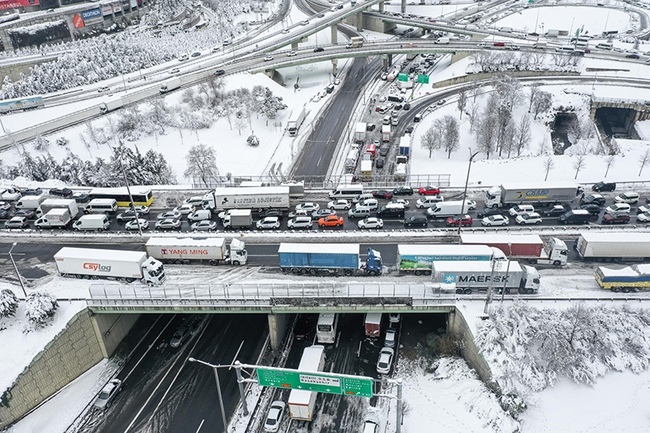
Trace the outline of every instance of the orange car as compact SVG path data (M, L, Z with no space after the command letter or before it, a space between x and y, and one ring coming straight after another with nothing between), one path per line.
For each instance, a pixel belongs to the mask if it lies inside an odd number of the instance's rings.
M335 227L342 226L344 222L344 221L343 217L335 215L330 215L324 218L320 218L318 221L318 226L321 227Z

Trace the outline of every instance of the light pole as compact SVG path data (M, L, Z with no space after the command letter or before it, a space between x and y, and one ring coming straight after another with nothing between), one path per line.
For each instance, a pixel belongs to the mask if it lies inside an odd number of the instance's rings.
M504 295L506 291L507 281L509 273L510 261L511 263L512 249L511 242L508 242L509 252L507 259L508 260L505 277L504 280L504 284L501 295L501 303L503 303L504 299Z
M16 264L12 254L12 252L14 248L17 244L18 243L14 242L11 248L8 252L11 261L15 271L17 277L25 297L26 298L28 297L27 296L25 288L23 282Z
M194 362L202 364L207 366L213 369L214 374L218 393L218 396L223 425L223 431L226 432L227 430L227 422L224 407L223 400L218 372L218 367L230 367L226 366L216 365L203 361L191 357L187 360L190 362Z
M461 243L460 236L461 235L462 219L464 215L465 205L469 179L472 162L474 157L479 153L478 151L473 153L472 152L471 148L469 148L470 156L469 160L467 173L466 180L464 188L463 199L461 206L461 212L459 217L458 234L458 238L459 236L458 242Z

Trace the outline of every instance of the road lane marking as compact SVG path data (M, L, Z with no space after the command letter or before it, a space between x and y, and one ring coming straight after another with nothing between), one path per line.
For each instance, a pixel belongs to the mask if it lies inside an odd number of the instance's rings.
M169 321L154 340L154 342L150 345L142 356L133 367L123 380L123 382L127 382L126 381L135 370L140 363L151 349L154 347L154 343L159 339L162 334L167 328L171 323L176 316L177 315L173 315ZM143 338L143 340L146 336L146 333ZM155 324L155 322L152 326L152 328Z
M195 433L199 433L204 423L205 419L202 419L202 420L198 428Z

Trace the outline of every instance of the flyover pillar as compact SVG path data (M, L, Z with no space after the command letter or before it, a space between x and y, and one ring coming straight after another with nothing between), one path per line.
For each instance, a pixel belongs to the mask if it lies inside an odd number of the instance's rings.
M362 12L359 12L356 17L356 29L358 32L362 32L363 28L363 16Z
M298 50L298 42L292 42L291 47L292 50L294 51Z
M271 348L275 351L278 350L288 327L289 319L293 316L289 314L268 314L269 336Z
M402 14L406 13L406 0L401 0L401 12Z
M338 67L337 69L338 63L338 59L332 59L332 63L333 67L332 70L332 74L335 78L338 72Z
M383 1L378 4L379 10L378 8L379 12L383 12L384 10L384 3Z
M330 27L331 29L331 38L332 44L337 44L338 42L338 38L337 25L335 24Z

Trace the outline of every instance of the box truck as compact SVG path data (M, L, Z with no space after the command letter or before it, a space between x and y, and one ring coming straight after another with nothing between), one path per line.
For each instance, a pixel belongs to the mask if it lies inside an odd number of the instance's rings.
M42 229L55 228L66 228L72 219L70 213L68 209L52 209L43 216L37 219L34 223L35 227Z
M41 195L36 196L28 195L29 196L24 196L19 199L14 205L16 209L28 209L36 211L40 206L48 197Z
M273 186L271 187L235 187L231 188L225 187L218 188L204 195L203 207L212 211L218 210L237 209L264 209L268 208L285 209L289 208L290 203L289 186Z
M372 173L373 161L369 159L361 161L361 181L365 182L369 182L372 181Z
M546 243L539 235L517 234L461 234L461 242L465 245L486 245L497 248L503 252L508 258L519 260L525 260L531 264L551 264L555 266L563 266L567 264L569 251L565 242L557 238L551 238Z
M381 330L381 325L383 314L381 313L366 313L364 322L365 330L365 336L370 337L376 338L380 336Z
M358 148L353 148L349 150L349 151L345 161L345 167L346 173L350 174L354 173L354 172L356 168L359 152Z
M389 125L382 125L382 141L384 142L388 142L390 141L391 131L391 126Z
M364 38L361 36L354 36L350 38L350 42L346 45L346 48L358 48L362 47L364 42Z
M229 247L228 247L224 238L206 238L202 239L184 238L150 238L145 245L147 253L149 256L166 263L175 263L177 264L195 262L206 262L215 266L221 264L243 265L247 263L247 252L243 241L236 239L232 240Z
M380 275L383 269L381 255L378 251L368 248L366 262L361 261L360 244L330 244L304 243L281 243L278 251L280 266L283 272L291 272L295 274L310 274L314 275L319 273L342 274L347 276L356 275Z
M167 80L163 82L159 90L160 94L166 93L172 91L181 87L181 82L179 77L175 77Z
M233 209L226 215L225 215L222 221L223 226L227 229L248 229L252 228L253 222L252 211L249 209Z
M367 124L364 122L358 122L356 126L354 137L354 141L358 143L365 143L367 134Z
M505 260L506 256L501 250L485 245L473 245L419 244L403 245L398 245L397 267L400 272L414 273L416 275L431 275L433 262L446 261L482 261L489 262L492 260Z
M123 101L121 97L116 98L104 101L103 103L99 104L99 110L100 114L105 114L113 111L120 108L124 105Z
M407 135L405 135L400 138L399 149L399 154L400 156L404 156L408 158L410 154L411 142L411 137L408 133Z
M115 250L80 248L63 247L54 256L57 269L62 276L90 279L103 278L121 280L128 282L140 280L149 284L161 284L165 279L164 264L152 257L148 257L145 252Z
M75 199L45 199L41 204L39 208L35 212L37 217L40 217L46 214L53 209L67 209L69 212L71 218L74 219L79 213L79 208Z
M546 205L551 205L565 203L573 201L577 195L584 190L575 183L551 183L541 182L537 184L503 184L489 188L486 192L484 200L486 208L510 207L519 204Z
M291 418L295 420L310 421L313 419L315 405L318 393L314 391L310 391L298 389L292 389L289 394L288 405ZM313 345L304 349L298 368L298 372L303 373L318 372L323 371L325 361L324 346L320 345ZM309 379L309 375L300 374L301 377L305 376Z
M538 293L540 282L540 276L536 269L529 266L521 265L516 261L442 261L433 263L434 283L456 284L456 294L470 294L474 291L487 291L490 287L499 294L505 289L505 293L516 291L521 294L531 294Z
M650 233L628 232L620 232L592 233L588 232L580 234L575 243L575 247L580 257L586 260L621 261L630 260L640 261L650 259Z
M307 115L305 107L303 107L299 110L293 112L287 123L287 130L290 136L296 136Z
M597 283L601 288L610 290L613 292L620 292L627 293L650 288L650 265L646 264L641 264L619 269L612 269L600 266L596 268L595 278Z

